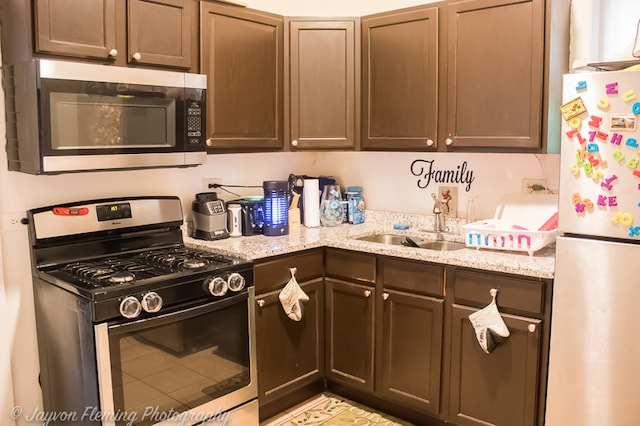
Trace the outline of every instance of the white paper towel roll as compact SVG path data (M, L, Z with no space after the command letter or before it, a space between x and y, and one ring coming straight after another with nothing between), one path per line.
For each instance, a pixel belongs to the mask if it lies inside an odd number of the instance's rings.
M320 196L319 189L319 179L305 179L303 187L303 198L304 202L303 206L304 210L304 225L307 227L318 227L320 224L320 213L319 200Z

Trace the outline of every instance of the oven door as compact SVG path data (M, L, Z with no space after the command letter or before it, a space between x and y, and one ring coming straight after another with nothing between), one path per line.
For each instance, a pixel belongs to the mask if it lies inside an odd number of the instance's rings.
M223 421L229 410L257 398L255 351L254 289L250 288L246 292L218 301L165 314L157 317L119 324L100 324L95 326L101 410L103 425L147 425L161 423L173 419L169 424L193 424L211 418ZM258 424L257 414L253 424Z

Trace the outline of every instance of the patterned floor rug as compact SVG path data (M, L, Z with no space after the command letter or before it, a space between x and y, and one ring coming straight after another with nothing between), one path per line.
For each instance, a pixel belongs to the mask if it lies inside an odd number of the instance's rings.
M412 426L412 424L386 414L380 413L368 407L335 395L326 395L326 397L319 399L315 404L305 407L301 412L295 412L288 418L277 424L277 426L297 426L301 425L310 426L345 426L350 425L393 426Z

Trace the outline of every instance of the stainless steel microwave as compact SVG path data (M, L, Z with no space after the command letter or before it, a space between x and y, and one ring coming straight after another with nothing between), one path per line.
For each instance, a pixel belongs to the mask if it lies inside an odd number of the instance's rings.
M3 77L7 122L7 150L9 170L38 174L52 174L83 171L195 166L206 162L206 76L179 72L133 68L39 59L20 64L3 66Z

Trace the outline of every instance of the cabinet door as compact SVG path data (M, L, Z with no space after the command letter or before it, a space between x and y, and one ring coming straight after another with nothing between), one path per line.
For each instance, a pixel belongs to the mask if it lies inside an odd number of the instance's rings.
M359 36L356 41L356 20L344 21L302 21L290 20L288 24L288 66L285 71L289 73L288 113L291 149L316 148L351 148L355 146L357 94L356 52L359 44Z
M207 75L207 117L208 147L228 151L242 151L283 148L283 17L264 12L201 1L201 72Z
M421 7L408 10L385 13L362 18L362 149L422 149L435 148L438 98L437 83L438 7Z
M478 309L454 304L452 310L452 325L450 407L449 420L459 425L495 425L514 426L525 425L532 426L537 424L538 374L541 340L541 320L503 314L503 318L510 331L510 336L490 354L485 353L480 347L468 316Z
M365 286L327 278L325 282L326 300L326 374L327 378L367 392L373 392L373 382L374 304L373 287Z
M440 299L385 289L383 296L382 356L378 361L378 368L382 369L381 390L383 397L414 408L418 410L438 414L439 410L443 323L443 309L444 301Z
M472 0L449 3L447 7L448 21L448 57L446 67L447 89L446 122L446 143L450 149L461 148L501 148L515 150L538 149L542 146L541 130L544 36L544 0Z
M35 51L41 53L50 53L85 58L96 58L103 59L115 57L118 53L116 49L116 5L115 0L35 0L34 4L35 36Z
M303 316L300 322L291 319L285 314L279 299L280 290L262 295L256 295L257 304L256 313L258 387L260 404L265 404L316 380L321 380L324 374L324 326L323 322L324 302L323 279L319 278L305 283L300 283L301 288L309 297L309 301L303 305Z
M128 0L128 62L133 63L149 64L185 68L189 68L191 64L191 14L192 0Z

